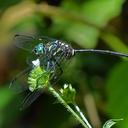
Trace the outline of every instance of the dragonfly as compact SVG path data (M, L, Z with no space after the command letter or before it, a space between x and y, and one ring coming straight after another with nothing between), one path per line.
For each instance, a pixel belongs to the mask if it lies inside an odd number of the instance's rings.
M82 53L87 53L106 54L111 55L124 57L128 57L128 54L112 51L107 50L91 49L75 49L65 41L59 40L45 36L38 36L18 34L16 36L15 34L14 42L16 46L17 47L29 53L29 55L27 59L26 59L28 66L27 68L17 75L15 77L11 82L9 87L15 89L15 91L20 92L24 91L29 88L28 87L29 86L22 86L22 84L24 84L25 79L29 76L29 74L33 68L39 66L44 69L42 74L40 74L40 78L46 76L45 73L50 72L49 78L48 79L52 86L56 81L57 81L63 72L62 68L61 67L61 63L69 60L77 54ZM28 89L30 90L30 92L26 97L22 103L21 106L22 109L24 109L28 107L42 94L43 90L42 88L37 86L33 88L32 87ZM22 83L17 83L19 82L17 81L22 81ZM19 88L18 85L21 85Z

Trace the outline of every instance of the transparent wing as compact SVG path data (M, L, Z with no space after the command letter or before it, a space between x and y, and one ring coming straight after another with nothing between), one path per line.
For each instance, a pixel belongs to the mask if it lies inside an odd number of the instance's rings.
M21 105L20 110L23 110L27 108L43 93L43 91L38 89L38 90L33 91L35 92L31 92L26 96Z
M49 80L50 81L52 85L56 83L56 82L60 77L61 73L62 75L62 70L59 64L60 64L61 61L65 58L65 54L64 53L60 55L61 56L56 59L58 60L50 60L46 57L42 58L44 57L40 58L41 60L41 67L48 69L45 71L52 72ZM20 107L21 110L25 109L31 105L42 93L43 91L43 89L39 89L37 90L33 91L35 92L31 92L26 96L21 105L21 109ZM39 77L43 77L43 73L42 76Z
M23 50L31 52L34 47L38 44L41 43L45 44L54 42L55 40L56 42L56 39L50 38L46 36L37 36L27 35L17 34L16 36L15 34L14 42L17 47L23 49Z
M32 67L33 66L32 61L36 60L38 58L35 54L31 54L27 57L26 62L27 64Z
M27 81L28 75L31 70L31 67L29 67L27 68L14 77L11 82L9 88L11 89L16 93L20 93L26 90L27 88L28 90Z
M38 40L33 36L27 35L16 34L18 35L15 35L14 42L17 47L23 49L23 50L31 52L34 47L34 46L38 44Z
M43 44L51 43L57 41L57 39L52 38L45 36L39 36L37 37L39 41L40 40Z

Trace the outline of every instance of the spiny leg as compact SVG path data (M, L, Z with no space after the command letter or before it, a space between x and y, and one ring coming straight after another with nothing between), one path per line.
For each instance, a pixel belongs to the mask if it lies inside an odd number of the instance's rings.
M54 68L56 68L55 71L55 75L54 72L51 76L52 83L56 83L61 75L62 75L63 71L61 67L58 63L55 64L58 66ZM59 72L57 72L57 68L58 68Z
M59 71L59 75L56 71L55 73L57 74L52 74L51 79L55 85L56 81L57 83L57 79L58 81L61 75L62 75L63 71L60 65L60 64L65 57L66 54L63 52L62 53L58 59L53 58L54 62L55 69L57 69L58 66L60 73ZM57 68L56 66L57 64Z
M59 64L64 58L65 57L65 53L62 53L58 59L56 59L52 58L52 60L48 59L46 67L46 72L45 73L50 72L50 76L51 74L49 81L54 80L55 81L56 79L56 82L59 77L63 72L63 71L60 65ZM41 80L41 77L45 74L43 73L41 75L40 74L37 82L37 84L40 78ZM56 69L58 66L60 73L58 73L60 74L56 73Z

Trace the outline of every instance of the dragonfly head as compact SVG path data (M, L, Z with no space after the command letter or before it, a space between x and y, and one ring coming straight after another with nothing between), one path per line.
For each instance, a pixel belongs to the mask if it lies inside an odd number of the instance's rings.
M44 44L40 43L41 44L36 45L33 50L34 54L39 55L41 55L45 53L45 48Z

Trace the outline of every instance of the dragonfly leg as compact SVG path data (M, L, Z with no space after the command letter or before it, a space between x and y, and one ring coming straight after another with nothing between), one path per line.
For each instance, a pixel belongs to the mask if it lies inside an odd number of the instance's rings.
M59 66L60 74L59 75L63 74L63 71L59 63L57 63L58 68Z
M60 77L63 73L63 71L60 65L61 61L64 59L65 55L66 54L62 53L59 58L55 59L56 58L53 58L54 62L53 60L54 64L53 63L55 71L57 71L56 67L57 68L59 69L59 73L57 72L54 73L56 74L52 74L50 81L52 81L52 83L56 83L59 79Z
M63 71L61 67L57 62L56 64L57 66L59 71L57 72L54 73L56 74L52 74L50 81L55 84L59 79L63 72Z
M47 64L46 71L49 71L50 67L50 61L48 61Z
M61 75L62 75L63 71L60 65L60 62L64 59L65 55L65 53L62 53L56 60L54 57L51 59L49 58L46 64L46 73L49 72L50 72L50 77L49 81L52 83L54 83L58 80ZM43 73L39 76L38 80L39 82L39 79L45 74Z
M59 76L60 75L64 72L63 71L60 65L61 61L64 59L65 55L65 53L62 53L59 58L55 59L57 58L53 58L53 59L55 63L54 65L57 65L58 69L59 67L60 72Z

